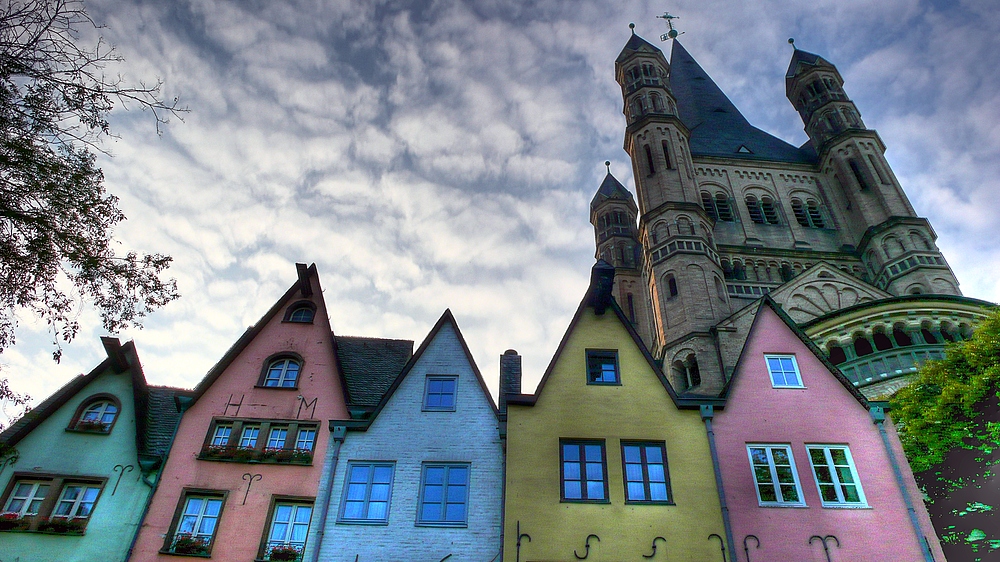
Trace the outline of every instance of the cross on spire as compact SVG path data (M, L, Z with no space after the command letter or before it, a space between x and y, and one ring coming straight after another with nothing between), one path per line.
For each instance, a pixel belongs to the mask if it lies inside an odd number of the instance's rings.
M664 19L669 28L668 32L660 36L661 41L666 41L670 39L675 39L678 35L683 33L676 30L673 25L672 20L676 19L680 19L679 16L670 15L669 12L664 12L664 14L655 16L660 19Z

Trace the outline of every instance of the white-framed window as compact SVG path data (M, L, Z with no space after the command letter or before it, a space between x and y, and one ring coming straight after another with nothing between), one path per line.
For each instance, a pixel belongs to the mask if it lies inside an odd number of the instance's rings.
M267 446L270 449L279 449L284 448L288 431L288 427L274 427L272 426L270 430Z
M4 509L5 512L11 512L16 513L20 516L33 515L38 515L40 506L46 497L50 488L50 482L44 482L25 480L17 481Z
M826 507L868 507L865 497L848 445L817 445L806 445L822 505Z
M81 417L81 421L90 421L102 423L106 426L110 426L113 422L118 412L117 406L109 400L102 400L91 405L86 409Z
M457 381L457 376L449 375L445 376L437 375L428 375L426 381L423 410L428 411L455 411L456 405Z
M313 321L314 313L313 309L309 306L302 305L296 308L289 314L289 321L299 323L310 323Z
M290 358L282 358L274 361L269 364L262 386L269 387L292 388L297 387L297 379L301 365L297 360Z
M294 550L301 554L304 548L313 507L312 503L306 503L286 501L280 501L275 503L272 516L265 548L265 559L272 560L271 554L275 550Z
M300 429L297 436L295 449L312 451L314 447L316 434L316 430L312 429Z
M804 388L796 360L795 355L776 355L768 354L764 355L773 388Z
M468 499L470 468L468 464L427 463L423 465L417 522L418 525L452 526L466 526L468 517Z
M225 446L229 444L230 439L233 427L232 424L220 424L215 427L211 443L214 446Z
M791 446L783 444L748 444L747 449L760 506L806 506L798 478Z
M259 437L260 427L259 425L244 425L243 428L239 446L242 448L255 448Z
M388 522L388 517L394 469L394 463L388 462L351 462L348 465L342 503L338 523L363 523L384 524Z
M53 516L73 518L86 518L90 516L101 489L99 486L91 486L76 484L68 484L63 487L61 495L53 512Z
M209 495L203 492L187 493L182 497L183 508L176 522L173 534L165 547L168 552L183 554L210 554L222 509L224 501L224 494L216 495Z

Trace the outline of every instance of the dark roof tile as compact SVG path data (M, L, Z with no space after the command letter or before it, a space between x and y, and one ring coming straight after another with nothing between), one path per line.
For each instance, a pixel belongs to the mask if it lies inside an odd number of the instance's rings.
M377 406L385 393L411 357L413 350L413 341L364 337L335 336L337 352L343 372L351 405L370 407Z

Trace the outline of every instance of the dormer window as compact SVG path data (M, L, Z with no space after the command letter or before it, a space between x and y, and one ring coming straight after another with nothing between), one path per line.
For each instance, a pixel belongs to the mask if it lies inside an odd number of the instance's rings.
M301 363L298 359L290 357L283 357L275 359L268 363L262 380L259 386L277 388L296 388L299 374L301 367Z
M101 433L106 434L110 432L120 410L117 400L109 396L94 397L84 404L68 429L84 432Z

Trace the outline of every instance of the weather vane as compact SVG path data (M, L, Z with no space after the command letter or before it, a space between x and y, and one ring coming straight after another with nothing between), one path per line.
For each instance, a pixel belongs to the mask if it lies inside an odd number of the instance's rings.
M666 12L662 15L655 16L658 18L665 20L668 26L669 30L668 32L660 36L661 41L666 41L669 39L675 39L678 35L684 32L679 33L674 28L672 21L674 19L680 19L679 16L675 16L668 13L670 12Z

